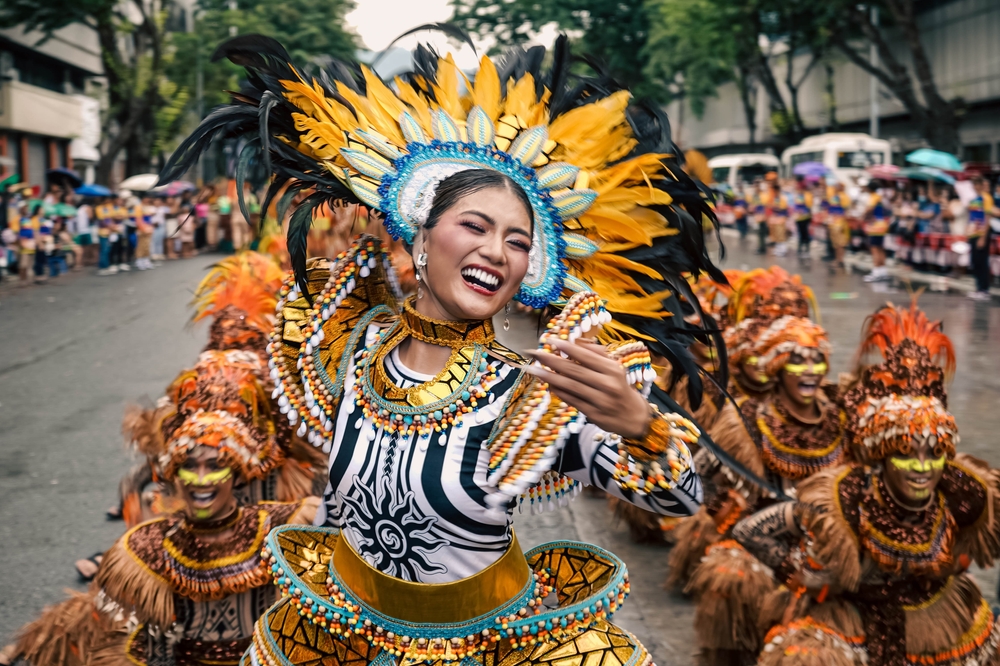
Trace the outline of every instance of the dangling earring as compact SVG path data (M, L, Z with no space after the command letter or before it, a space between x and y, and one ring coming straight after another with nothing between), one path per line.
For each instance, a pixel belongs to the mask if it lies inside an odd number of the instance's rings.
M417 268L415 275L417 283L417 298L420 299L423 297L423 291L420 283L422 282L421 272L427 265L427 253L420 253L417 258L416 264Z
M503 330L508 332L510 325L509 319L510 309L510 303L508 302L505 307L505 317L503 323Z

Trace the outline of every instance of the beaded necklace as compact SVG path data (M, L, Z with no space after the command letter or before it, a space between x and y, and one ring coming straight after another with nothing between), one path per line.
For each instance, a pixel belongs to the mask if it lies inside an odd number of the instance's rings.
M871 491L860 504L860 533L862 545L881 569L891 572L918 575L940 576L952 563L952 548L957 527L941 492L936 492L933 500L925 510L916 513L916 521L912 523L903 523L898 516L903 513L913 513L900 508L888 493L881 478L875 477L871 486Z
M760 442L762 459L768 468L785 478L795 481L803 479L818 471L838 465L843 461L846 452L843 446L843 433L847 414L831 405L821 402L821 417L816 424L805 424L792 417L776 398L765 402L756 419L756 425L761 435Z
M448 440L445 432L450 426L461 427L465 415L475 412L488 394L488 388L497 378L498 363L486 361L487 346L494 339L490 322L444 322L425 317L412 308L412 299L405 304L401 318L387 329L376 333L371 343L364 348L355 370L355 404L362 408L364 416L389 433L416 434L426 439L434 432L441 433L439 443L443 445ZM452 348L452 353L443 370L431 380L405 389L395 386L385 373L385 357L409 336L429 343Z

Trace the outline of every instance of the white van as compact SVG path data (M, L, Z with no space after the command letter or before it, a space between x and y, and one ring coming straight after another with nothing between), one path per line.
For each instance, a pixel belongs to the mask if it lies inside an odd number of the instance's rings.
M818 162L827 166L838 180L846 185L852 185L856 179L864 174L867 167L879 164L889 164L892 160L891 143L886 140L873 138L869 135L862 133L829 133L806 138L799 144L785 150L781 157L782 173L784 177L793 177L795 166L805 162Z
M780 167L780 160L774 155L762 153L746 153L740 154L721 155L710 159L708 163L715 184L726 185L735 190L737 185L741 182L749 183L771 171L777 172Z

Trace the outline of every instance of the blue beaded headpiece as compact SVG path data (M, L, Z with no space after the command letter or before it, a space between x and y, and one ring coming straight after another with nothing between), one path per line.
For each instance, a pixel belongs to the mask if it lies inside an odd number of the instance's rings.
M495 126L481 107L473 106L461 128L443 109L431 112L433 139L429 140L409 111L402 113L398 124L407 143L401 149L369 131L358 131L354 134L365 147L340 148L340 154L351 167L344 170L344 177L360 200L383 213L388 231L395 238L411 244L417 231L427 220L438 184L452 174L471 169L488 169L505 174L521 187L531 203L534 219L534 233L527 272L517 296L518 301L539 309L559 299L564 286L566 271L563 261L567 256L587 257L598 247L580 235L566 239L562 224L586 211L599 194L589 188L575 188L580 169L566 163L549 163L545 150L548 140L548 127L538 126L519 131L506 150L498 149ZM545 165L536 170L539 161Z

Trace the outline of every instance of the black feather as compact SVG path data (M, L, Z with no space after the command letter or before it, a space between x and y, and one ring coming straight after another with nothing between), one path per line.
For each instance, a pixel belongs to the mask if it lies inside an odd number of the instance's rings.
M312 223L312 218L315 208L328 200L324 193L313 193L300 203L293 213L289 222L287 234L287 244L291 263L299 289L310 304L312 303L312 297L308 290L306 267L308 234Z
M217 138L229 138L252 130L257 120L257 108L245 106L224 105L213 109L195 130L181 144L172 154L161 172L158 185L166 184L180 178L191 168L213 140Z
M779 488L775 487L769 482L748 469L724 450L706 433L702 432L697 444L709 451L722 463L740 476L756 485L780 501L787 501L787 497ZM650 399L664 412L678 413L686 418L693 420L692 416L685 410L665 391L654 385L651 390Z
M237 193L237 199L240 210L247 224L250 224L251 216L246 201L244 193L244 187L250 171L252 162L255 158L259 156L260 148L259 140L255 138L247 142L240 152L235 171L235 177Z
M263 231L266 214L274 198L289 181L289 179L275 176L269 184L261 204L261 213L256 235L260 237ZM278 217L278 225L281 227L282 219Z
M278 96L270 90L266 90L262 95L258 108L258 112L260 128L259 133L261 149L263 154L264 168L269 175L272 171L270 155L270 145L269 118L271 109L279 102Z
M288 188L279 200L276 207L276 218L279 224L283 224L284 219L294 197L301 191L302 187L301 183L293 182Z
M417 26L399 35L393 39L387 47L381 51L379 55L372 63L371 67L374 69L382 59L398 41L412 34L422 31L434 31L441 32L450 37L466 44L470 46L475 54L477 52L476 47L470 35L462 28L454 24L443 22L436 22L434 23L428 23Z

